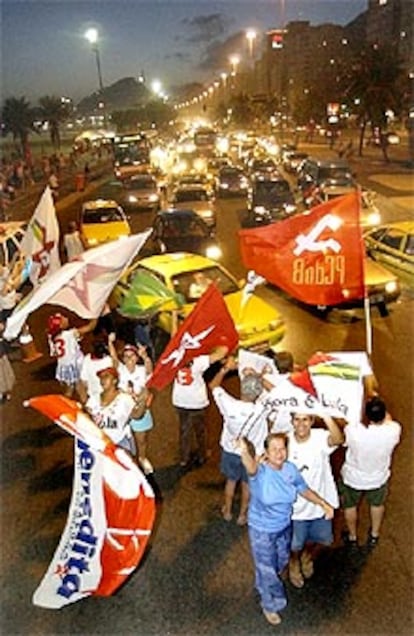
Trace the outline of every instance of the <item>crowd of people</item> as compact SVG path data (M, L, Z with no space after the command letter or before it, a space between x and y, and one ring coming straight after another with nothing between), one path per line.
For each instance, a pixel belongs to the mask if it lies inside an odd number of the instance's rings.
M264 617L273 626L281 622L280 612L287 606L285 579L295 588L302 588L312 576L319 553L333 545L333 519L336 511L342 507L344 520L343 541L350 551L358 549L359 509L364 497L369 508L369 532L364 543L370 550L378 544L384 516L393 452L400 439L402 426L393 420L381 398L367 358L361 369L365 392L361 389L362 415L355 421L338 420L322 412L317 415L289 409L271 410L265 408L269 398L297 367L290 352L267 352L268 363L261 372L249 367L239 368L239 362L224 345L218 345L208 354L196 355L176 372L172 387L172 403L178 419L177 464L182 474L204 465L209 458L206 441L207 407L212 400L221 418L220 455L219 469L225 483L219 512L225 524L231 523L234 516L239 527L247 526L251 553L255 570L255 586L259 594ZM134 340L128 343L118 337L108 312L103 323L96 319L75 327L64 313L55 313L49 316L47 334L51 357L56 361L55 377L65 395L77 399L94 422L118 445L130 452L143 472L147 475L154 473L150 444L154 421L152 410L153 396L146 385L153 371L153 349L147 337L139 339L144 330L138 322ZM0 323L0 400L9 400L15 379L2 336L4 319ZM334 477L331 457L342 444L346 451L339 477ZM223 384L228 374L239 375L239 395L235 395Z

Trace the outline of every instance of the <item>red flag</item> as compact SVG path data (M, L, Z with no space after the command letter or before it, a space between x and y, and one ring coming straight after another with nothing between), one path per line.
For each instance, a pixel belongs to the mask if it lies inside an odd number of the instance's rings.
M253 269L271 283L279 287L300 301L314 305L336 305L352 299L364 298L364 245L359 221L360 195L358 191L319 205L309 212L263 227L239 231L241 255L246 268Z
M152 375L147 382L147 386L160 390L173 381L178 369L186 365L190 360L199 355L209 353L215 346L224 345L231 351L236 348L238 341L238 334L231 316L220 292L215 285L211 283L196 305L167 346L157 363Z

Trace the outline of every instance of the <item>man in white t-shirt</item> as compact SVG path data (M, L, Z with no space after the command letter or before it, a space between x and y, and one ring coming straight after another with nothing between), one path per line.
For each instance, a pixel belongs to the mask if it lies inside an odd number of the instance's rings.
M345 428L346 457L341 472L340 491L347 530L344 537L346 545L357 546L358 507L360 500L364 495L369 506L371 526L369 531L367 543L368 547L374 547L378 542L385 509L385 503L391 471L392 454L400 440L401 432L401 425L397 422L392 420L391 416L387 413L385 403L377 396L368 400L365 406L365 416L367 423L349 423Z
M113 361L109 353L107 345L102 340L95 340L92 346L92 352L84 356L80 372L80 379L79 394L81 402L84 403L91 397L98 399L102 390L101 383L98 374L99 371L113 366Z
M179 369L174 380L172 394L172 402L177 412L179 419L180 468L185 469L189 468L191 464L191 454L192 432L194 431L197 444L197 449L194 463L200 466L206 462L206 455L205 411L209 403L209 399L204 374L212 364L224 358L228 352L228 346L219 346L210 354L200 355L192 359L189 364Z
M293 430L289 434L288 459L296 465L309 487L317 492L334 508L338 508L339 500L330 462L330 456L333 452L345 439L341 429L331 417L324 415L321 419L325 422L326 429L313 427L315 420L314 416L304 413L292 413L292 420ZM330 545L333 541L332 520L327 520L321 507L302 498L298 498L294 505L292 518L293 530L289 568L289 577L292 584L296 587L303 587L305 578L310 578L313 573L313 562L322 546Z

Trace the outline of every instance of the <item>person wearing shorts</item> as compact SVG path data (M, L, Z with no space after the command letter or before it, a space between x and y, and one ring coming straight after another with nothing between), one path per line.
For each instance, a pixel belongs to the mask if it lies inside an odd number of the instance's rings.
M314 428L315 416L304 413L292 413L292 422L293 430L288 435L289 443L288 458L298 469L310 488L317 491L334 509L339 507L339 499L329 457L344 440L344 436L340 428L333 418L324 415L321 419L327 428ZM293 506L292 523L293 529L290 560L289 561L289 579L294 586L300 588L304 585L305 580L311 577L314 571L314 562L322 548L331 544L333 540L332 520L324 517L323 512L319 506L299 496Z
M344 536L345 544L357 547L358 508L360 499L364 496L369 506L371 526L368 533L367 546L374 547L378 542L385 509L385 504L391 472L391 465L393 452L400 440L402 426L387 413L386 406L382 399L377 396L367 400L365 407L365 422L351 423L345 427L345 441L347 449L344 463L341 470L341 479L339 487L346 525Z

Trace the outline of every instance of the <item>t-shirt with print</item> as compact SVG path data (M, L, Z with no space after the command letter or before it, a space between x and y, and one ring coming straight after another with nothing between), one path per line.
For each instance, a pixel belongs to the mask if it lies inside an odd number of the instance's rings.
M178 370L174 380L172 394L172 402L174 406L186 409L202 409L208 407L209 401L207 387L206 383L203 377L203 373L207 370L210 365L210 359L209 355L201 355L194 358L191 364Z

